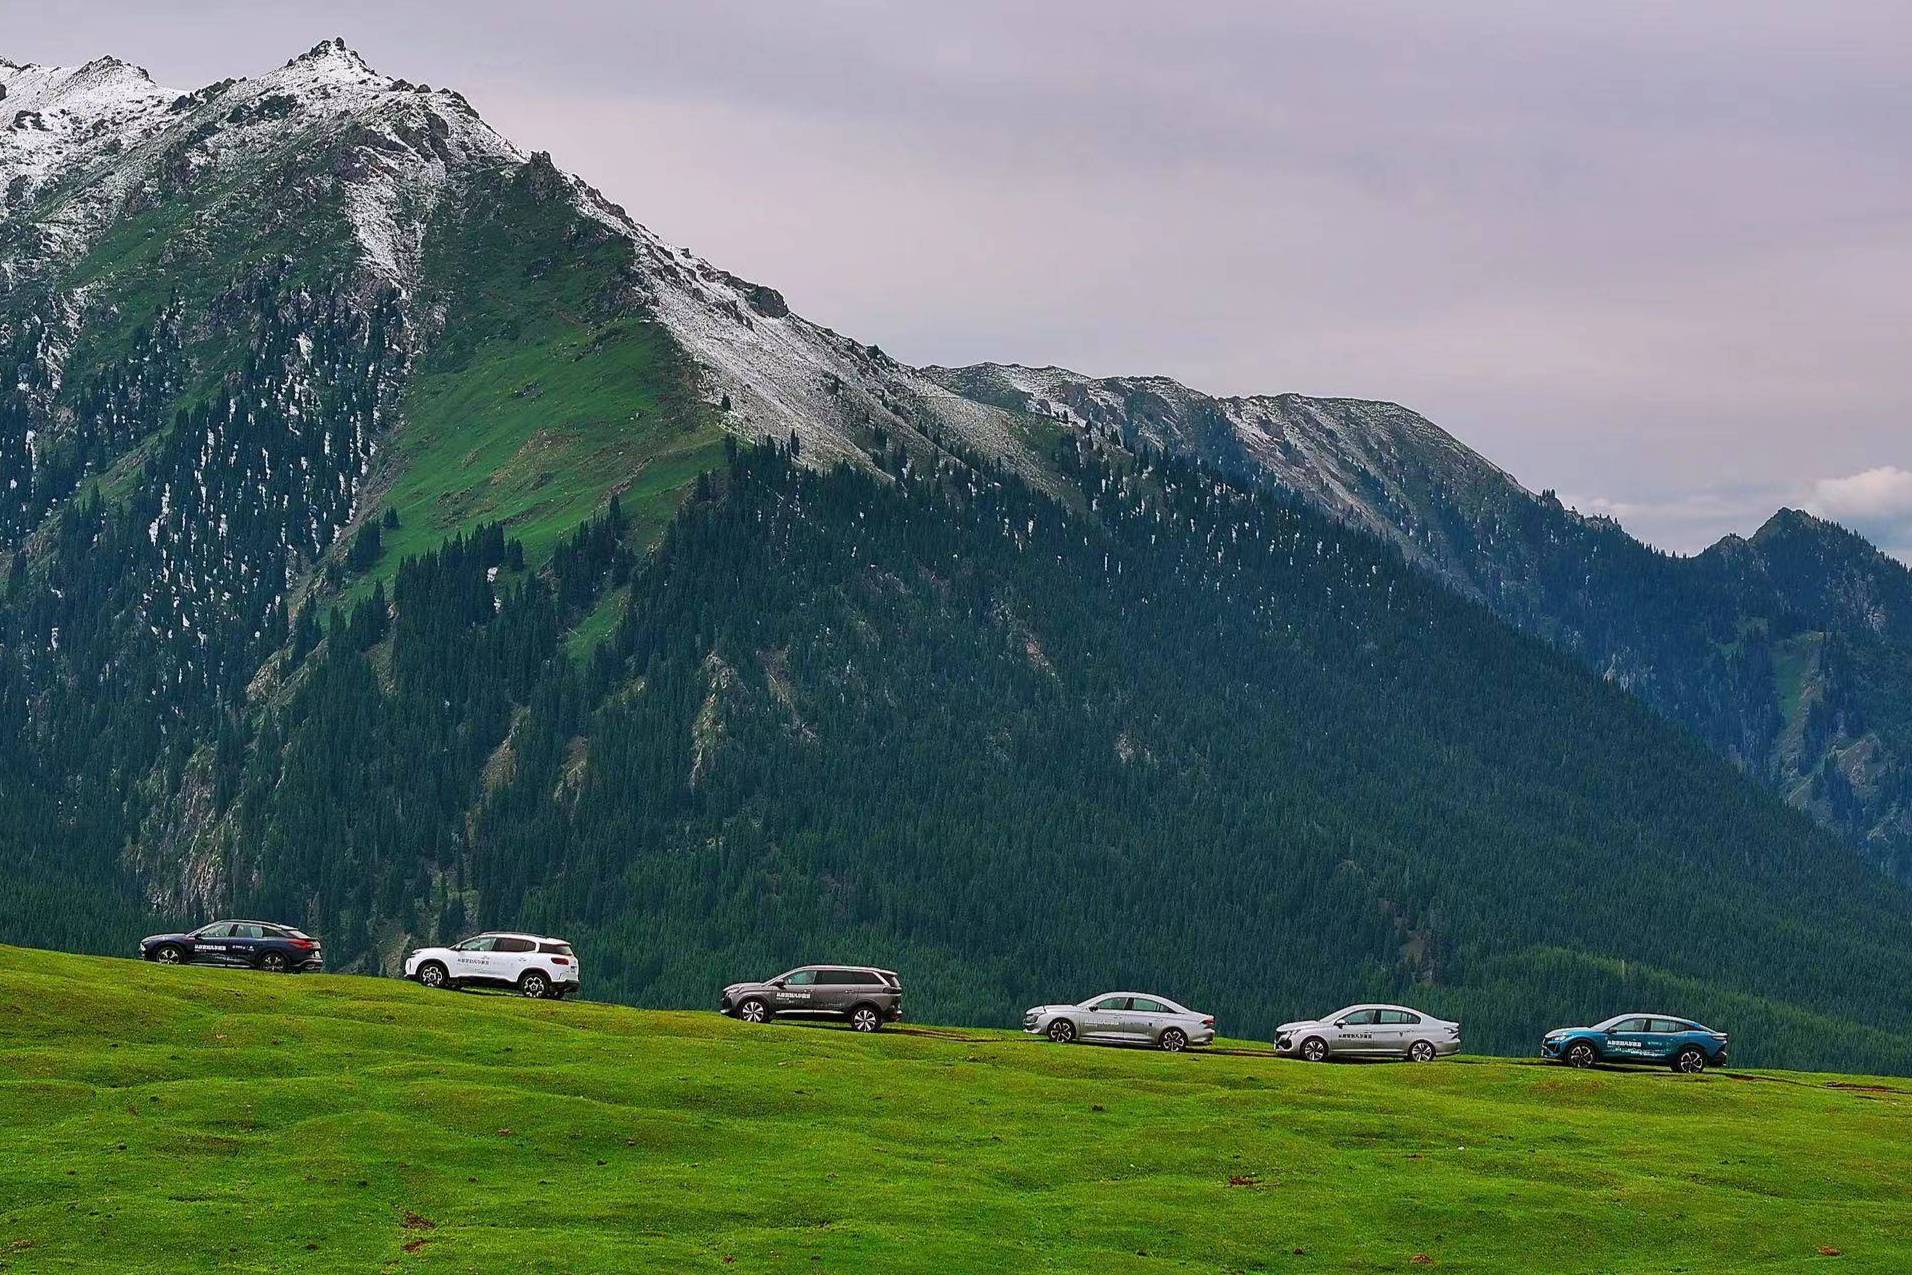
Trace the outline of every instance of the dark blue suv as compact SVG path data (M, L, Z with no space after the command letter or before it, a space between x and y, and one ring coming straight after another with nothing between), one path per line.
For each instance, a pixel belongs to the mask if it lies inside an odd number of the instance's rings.
M323 970L323 952L319 941L293 927L257 921L217 921L190 932L150 936L140 941L142 959L172 965L189 963L249 967L271 972L314 971Z
M1681 1073L1695 1074L1726 1063L1728 1035L1684 1019L1655 1014L1628 1013L1614 1017L1592 1027L1561 1028L1548 1032L1541 1043L1541 1058L1584 1069L1599 1063L1661 1063Z

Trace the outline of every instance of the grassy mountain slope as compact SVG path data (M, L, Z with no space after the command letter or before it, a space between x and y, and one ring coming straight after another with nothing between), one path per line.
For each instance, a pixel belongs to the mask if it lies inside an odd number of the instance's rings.
M0 948L0 1267L11 1272L617 1270L751 1271L1266 1270L1636 1271L1903 1270L1912 1257L1900 1152L1912 1130L1912 1091L1888 1082L1768 1073L1568 1072L1525 1063L1312 1066L1269 1058L1052 1046L997 1032L857 1035L824 1027L747 1028L715 1016L429 992L402 983L335 976L280 979Z

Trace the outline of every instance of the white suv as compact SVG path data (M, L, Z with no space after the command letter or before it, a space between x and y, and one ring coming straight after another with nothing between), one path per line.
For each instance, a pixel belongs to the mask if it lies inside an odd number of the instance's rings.
M404 965L404 976L432 989L483 986L515 990L530 998L560 997L577 993L580 985L580 967L571 946L562 940L520 933L485 932L448 947L422 948L409 953Z

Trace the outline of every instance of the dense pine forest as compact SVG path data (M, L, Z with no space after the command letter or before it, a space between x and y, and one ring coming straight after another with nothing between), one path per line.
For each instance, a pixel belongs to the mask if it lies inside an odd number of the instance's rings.
M495 525L409 560L354 603L296 615L271 673L284 683L262 712L229 711L187 788L210 806L220 910L291 918L325 935L335 965L387 969L409 942L503 924L562 933L578 942L596 994L655 1004L703 1004L721 982L813 959L869 960L905 970L915 1017L1006 1024L1027 1003L1141 983L1213 1011L1242 1033L1362 996L1398 996L1465 1019L1474 1046L1523 1052L1542 1028L1637 1002L1670 1005L1733 1029L1747 1061L1912 1070L1912 926L1902 893L1637 703L1407 568L1384 543L1190 465L1064 437L1054 457L1080 495L1063 503L987 466L916 457L876 440L881 473L800 468L784 447L732 449L728 466L701 481L656 555L636 554L615 500L534 573ZM134 935L115 844L90 845L78 822L60 837L95 902L46 928L9 900L8 933L122 950ZM567 632L609 603L621 616L595 645ZM1804 918L1798 899L1831 900Z

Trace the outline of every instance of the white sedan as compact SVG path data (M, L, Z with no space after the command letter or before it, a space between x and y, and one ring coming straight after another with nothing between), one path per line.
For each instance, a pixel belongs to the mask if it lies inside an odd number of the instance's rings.
M1321 1019L1284 1023L1276 1029L1274 1042L1277 1053L1319 1063L1332 1056L1404 1058L1416 1062L1428 1062L1460 1051L1460 1023L1443 1020L1410 1007L1384 1004L1354 1004Z
M1157 995L1125 992L1102 994L1076 1004L1040 1006L1026 1011L1023 1020L1024 1031L1064 1045L1078 1040L1149 1045L1170 1052L1178 1052L1191 1045L1210 1045L1215 1037L1215 1019Z

